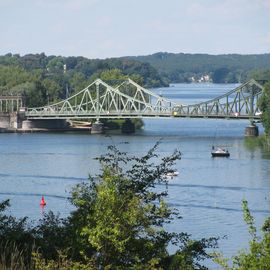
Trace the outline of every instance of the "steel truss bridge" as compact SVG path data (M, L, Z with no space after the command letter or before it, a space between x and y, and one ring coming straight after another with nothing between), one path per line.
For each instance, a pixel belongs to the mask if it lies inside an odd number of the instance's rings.
M260 118L260 112L258 106L258 100L263 90L263 86L253 79L245 83L225 94L213 99L204 102L190 105L180 104L163 97L149 90L142 87L130 79L123 82L114 88L98 78L97 80L81 91L66 99L50 105L36 108L27 108L25 116L29 119L74 119L93 118L98 120L102 118L138 118L169 117L213 118L238 119L248 119L252 121Z

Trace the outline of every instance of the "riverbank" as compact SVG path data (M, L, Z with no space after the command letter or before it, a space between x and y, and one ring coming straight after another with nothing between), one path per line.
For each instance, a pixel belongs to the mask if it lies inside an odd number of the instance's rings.
M71 128L54 129L38 128L25 129L19 128L18 129L12 128L0 128L0 133L40 133L57 132L74 132L79 131L77 132L86 131L91 131L91 127L79 127L75 128L73 127Z
M264 134L257 137L246 137L244 142L246 147L250 149L251 150L253 150L257 148L260 148L264 150L270 150L270 137Z
M64 125L61 127L56 127L58 128L52 127L40 127L36 124L31 123L27 128L22 128L0 127L0 133L40 133L45 132L43 133L54 132L92 132L92 122L72 121L68 121L68 125ZM104 119L101 122L103 126L102 131L103 132L109 131L120 130L124 133L133 133L137 130L139 130L143 127L144 123L142 119L116 119L112 120Z

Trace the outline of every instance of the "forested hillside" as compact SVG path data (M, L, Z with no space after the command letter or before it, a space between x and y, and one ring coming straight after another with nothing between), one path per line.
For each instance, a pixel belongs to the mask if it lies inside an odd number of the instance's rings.
M0 94L4 95L17 94L23 94L26 98L26 106L39 106L51 102L65 98L65 97L83 89L97 78L99 77L104 80L121 80L129 77L140 84L147 87L164 86L169 83L162 79L156 70L149 64L130 59L108 59L102 60L96 59L92 60L82 57L47 56L43 53L39 54L30 54L23 56L15 54L7 54L0 57Z
M126 59L130 59L148 63L158 70L162 77L167 77L172 82L192 82L192 76L194 81L199 81L204 76L208 75L210 80L217 83L227 83L243 82L247 80L255 70L270 69L270 54L246 55L232 54L220 55L198 54L186 54L182 53L176 54L163 52L159 52L148 56L126 57Z

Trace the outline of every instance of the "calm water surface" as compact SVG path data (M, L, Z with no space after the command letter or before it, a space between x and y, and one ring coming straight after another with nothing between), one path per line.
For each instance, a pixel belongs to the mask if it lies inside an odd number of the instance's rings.
M43 194L47 202L45 211L52 210L66 217L72 208L67 199L71 187L80 182L86 180L89 173L94 174L99 172L99 165L93 158L105 153L108 145L115 144L122 150L139 155L143 154L162 137L162 143L158 150L161 155L169 155L176 148L182 152L182 158L176 165L176 169L180 172L179 176L170 180L168 202L179 210L183 218L170 225L169 229L175 231L185 231L192 234L194 238L213 236L227 236L220 240L220 247L226 256L230 256L240 249L246 247L249 239L246 226L242 218L241 201L244 197L249 201L249 205L258 225L262 224L263 220L270 215L270 154L260 149L250 149L246 146L244 138L244 129L248 122L243 120L171 119L147 119L143 130L131 136L115 134L111 136L71 133L59 134L0 134L0 200L10 198L12 206L8 212L18 217L27 216L31 219L36 220L42 217L42 211L38 205ZM176 84L168 88L155 89L156 92L176 101L188 104L211 99L232 89L237 85ZM230 158L211 158L210 152L212 144L224 146L229 149L231 154Z

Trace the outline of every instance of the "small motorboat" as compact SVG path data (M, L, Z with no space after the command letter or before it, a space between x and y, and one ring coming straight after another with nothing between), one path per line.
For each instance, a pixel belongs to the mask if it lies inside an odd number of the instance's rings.
M212 147L212 151L211 153L212 157L229 157L230 155L229 151L221 148L216 148Z
M179 172L175 171L171 172L169 172L165 175L170 177L177 176L179 175Z
M170 172L166 173L165 177L166 175L166 179L167 178L173 179L171 178L175 177L179 175L179 172L175 171Z

